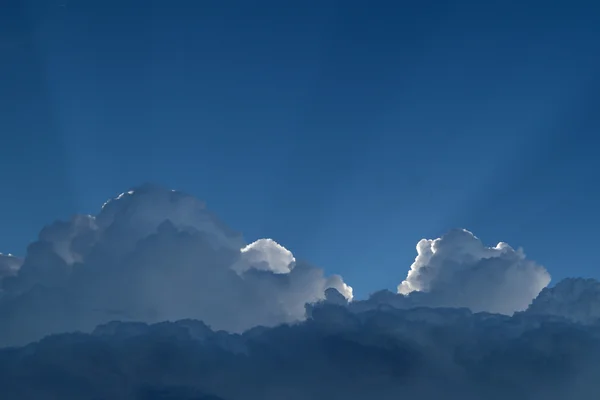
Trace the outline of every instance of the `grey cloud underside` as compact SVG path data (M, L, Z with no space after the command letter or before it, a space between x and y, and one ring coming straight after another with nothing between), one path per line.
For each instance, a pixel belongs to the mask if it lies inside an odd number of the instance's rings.
M519 313L512 317L485 313L474 314L465 309L426 308L355 311L344 305L331 304L337 296L329 290L329 301L308 307L309 320L301 323L270 328L254 328L240 335L212 330L199 321L186 320L153 324L113 322L99 327L91 334L60 334L21 348L0 350L0 383L4 399L87 398L129 399L134 398L154 398L246 400L392 399L415 398L419 399L494 400L588 400L599 391L600 324L579 325L554 317Z

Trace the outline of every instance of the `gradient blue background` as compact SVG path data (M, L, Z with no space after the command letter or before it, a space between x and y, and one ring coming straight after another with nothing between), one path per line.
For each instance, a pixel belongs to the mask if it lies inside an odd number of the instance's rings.
M491 246L504 240L546 266L556 280L566 276L600 276L597 252L600 194L600 159L600 4L596 1L264 1L134 1L10 0L2 3L0 14L0 251L22 254L43 225L77 212L96 213L104 200L144 181L157 182L202 197L220 217L250 240L269 236L330 273L341 273L360 297L380 288L392 288L404 278L421 237L435 238L451 227L466 227Z

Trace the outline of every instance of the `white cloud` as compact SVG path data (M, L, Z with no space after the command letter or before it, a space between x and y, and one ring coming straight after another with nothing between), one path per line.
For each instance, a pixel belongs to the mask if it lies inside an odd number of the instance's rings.
M418 301L424 301L426 305L448 307L467 307L474 311L483 311L509 314L526 309L531 302L550 281L550 275L543 267L528 259L521 250L515 250L503 241L494 247L486 247L480 240L467 230L456 229L435 240L422 239L417 245L417 256L408 273L407 277L398 287L398 293L406 295L416 292L426 293L427 296L421 295Z
M220 247L237 250L246 245L241 234L231 229L223 223L211 212L207 209L205 203L190 195L178 191L168 190L160 186L149 184L145 184L121 194L115 198L106 202L96 217L96 223L101 230L108 230L119 231L119 239L130 245L156 231L160 224L168 219L178 230L204 232L213 247Z
M233 268L238 272L243 272L253 268L259 270L270 271L276 273L289 273L293 267L295 259L292 253L287 249L271 239L260 239L240 249L243 254L238 263L235 264Z
M68 221L51 224L42 230L37 241L30 245L26 257L18 262L19 268L2 274L3 297L13 299L0 304L0 344L36 339L47 333L78 329L89 330L99 323L117 318L152 322L185 318L201 319L216 328L238 332L259 325L271 325L304 320L306 304L324 299L326 290L334 288L347 300L352 300L352 290L339 275L326 276L321 269L296 259L290 251L271 239L261 239L247 245L241 234L227 227L207 209L204 203L189 195L151 185L145 185L128 191L105 203L97 215L79 215ZM467 230L453 230L439 239L420 241L417 246L418 254L405 280L398 287L399 295L382 290L364 301L353 301L349 307L355 311L385 307L401 308L423 307L466 307L476 312L483 311L507 314L524 310L551 279L545 269L505 243L489 248ZM340 303L340 298L329 294L333 302Z
M5 297L10 296L13 300L0 305L0 344L18 343L39 338L48 333L72 330L91 330L98 324L117 318L152 322L185 318L201 319L215 328L238 332L258 325L271 325L305 319L305 304L323 299L327 288L333 287L351 298L351 288L338 276L325 276L322 270L305 263L297 262L291 252L270 239L262 239L247 246L240 234L231 230L206 209L205 205L192 196L150 185L146 185L129 191L106 203L97 216L77 216L66 222L57 222L43 229L37 242L31 244L18 275L4 280Z
M23 258L0 254L0 345L27 343L51 333L79 330L91 332L97 325L114 320L162 322L151 326L139 323L114 323L98 328L95 334L56 336L21 349L0 350L0 383L4 398L72 398L89 396L91 390L103 398L126 398L133 389L149 393L216 399L351 399L413 397L427 400L436 398L540 400L589 399L599 390L597 360L600 355L600 283L594 280L568 279L549 289L548 271L505 243L488 248L468 230L454 230L437 239L418 242L416 259L397 292L379 291L366 300L352 300L352 290L339 275L326 276L323 270L296 258L293 253L270 238L245 244L242 235L228 228L192 196L145 184L108 201L96 216L78 216L46 226ZM210 331L203 323L189 319L201 320L214 328L242 334ZM169 354L169 363L156 360L157 354ZM203 397L207 392L219 397Z

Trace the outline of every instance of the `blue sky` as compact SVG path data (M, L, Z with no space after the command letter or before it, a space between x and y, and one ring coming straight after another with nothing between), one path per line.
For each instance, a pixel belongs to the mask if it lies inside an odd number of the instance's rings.
M599 276L596 252L600 164L596 155L600 139L600 6L592 1L445 1L397 2L319 1L286 2L278 1L14 1L0 14L0 150L2 189L0 200L0 251L21 254L43 225L77 212L95 213L106 198L149 180L194 194L249 240L269 236L330 273L341 273L360 297L383 287L392 288L404 278L420 237L436 238L452 227L467 227L489 245L502 241L525 248L527 254L548 268L555 281L566 276Z

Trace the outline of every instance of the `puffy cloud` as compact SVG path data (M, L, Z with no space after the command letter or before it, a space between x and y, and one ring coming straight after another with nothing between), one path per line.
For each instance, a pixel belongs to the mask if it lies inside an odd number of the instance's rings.
M322 270L295 258L291 252L270 238L247 244L241 234L230 229L206 208L205 204L192 196L153 185L147 184L128 191L106 202L97 215L78 215L67 221L55 222L42 230L37 241L30 245L25 259L18 262L19 268L4 269L2 284L4 301L0 303L0 317L6 322L0 326L0 343L17 343L38 338L48 333L69 330L89 330L99 323L116 318L153 322L191 317L204 320L215 328L239 331L258 325L270 325L301 320L305 318L305 304L324 299L327 288L333 288L347 300L352 300L352 288L339 276L325 276ZM443 307L467 307L474 311L498 312L508 314L523 310L550 280L544 268L527 259L522 252L503 243L487 248L467 230L454 230L436 240L421 240L417 246L418 255L405 280L398 286L399 296L383 290L365 301L355 301L350 306L354 310L366 310L381 307L407 308L424 306Z
M474 311L483 311L506 314L511 314L517 311L525 310L531 302L550 281L550 275L543 267L526 258L522 250L515 250L503 241L494 247L487 247L469 231L462 229L456 229L435 240L422 239L417 245L417 256L408 273L407 277L398 287L398 293L405 295L415 296L408 302L431 306L448 307L466 307Z
M294 265L295 259L292 253L284 247L271 239L260 239L241 249L242 255L239 261L233 268L239 272L244 272L252 268L260 270L270 271L276 273L289 273Z
M0 305L0 345L22 343L40 338L49 333L78 330L89 331L98 324L115 319L134 320L149 322L187 318L201 319L215 328L237 332L259 325L270 325L301 320L305 317L305 304L323 299L327 288L335 288L351 298L351 288L338 276L325 276L322 270L306 263L296 261L291 252L270 239L262 239L247 246L240 234L230 229L207 210L204 204L190 195L145 184L106 202L97 216L76 216L69 221L53 223L42 230L37 241L30 245L18 273L3 280L4 295Z
M167 220L179 230L191 232L203 232L213 247L225 248L237 251L246 245L241 234L231 229L217 218L214 214L207 209L205 203L185 193L173 190L167 190L160 186L149 184L145 184L132 190L128 191L105 203L95 219L97 226L104 231L109 231L112 238L122 241L122 249L128 249L138 241L155 232L162 223ZM110 243L114 247L116 243Z
M335 304L328 302L314 304L310 319L302 323L268 328L254 328L240 335L214 331L199 321L187 320L154 324L113 322L99 327L91 334L66 334L49 337L40 342L21 348L0 350L0 383L3 399L46 398L121 398L236 399L259 400L283 399L299 400L416 398L420 399L501 400L586 400L594 397L599 390L600 325L580 326L569 323L557 323L550 318L519 313L512 317L487 314L474 314L464 309L418 308L406 310L389 309L354 312L343 303Z
M364 399L431 398L540 400L589 399L600 390L598 359L600 355L600 282L573 278L546 289L551 278L546 270L504 242L489 248L467 230L455 230L437 239L418 242L416 259L397 293L381 290L365 300L352 300L352 290L339 275L327 276L321 269L299 259L271 238L247 244L241 234L229 229L192 196L146 184L107 201L97 215L82 215L46 226L30 246L24 259L0 254L0 346L24 344L52 333L78 330L91 333L56 334L24 347L0 349L0 385L3 399L46 398L166 398L217 400L243 399Z

